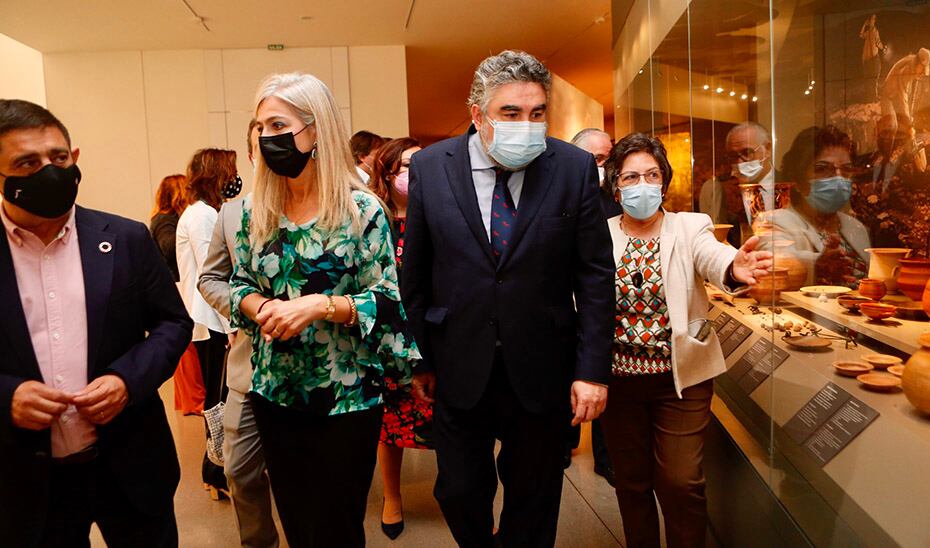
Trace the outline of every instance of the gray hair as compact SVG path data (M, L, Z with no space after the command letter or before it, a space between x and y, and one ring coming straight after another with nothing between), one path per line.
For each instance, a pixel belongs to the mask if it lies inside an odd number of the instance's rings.
M755 122L750 121L746 121L736 125L728 132L725 141L725 143L728 147L733 135L734 135L738 132L746 130L751 130L755 131L761 145L772 145L772 140L769 131L761 125Z
M591 137L598 135L602 135L610 139L610 135L606 132L596 128L585 128L578 132L571 140L571 144L580 147Z
M538 83L543 87L548 98L551 86L551 75L548 69L535 57L523 51L506 50L497 55L489 57L482 61L475 72L467 103L469 107L477 104L484 113L494 89L510 83L521 82Z

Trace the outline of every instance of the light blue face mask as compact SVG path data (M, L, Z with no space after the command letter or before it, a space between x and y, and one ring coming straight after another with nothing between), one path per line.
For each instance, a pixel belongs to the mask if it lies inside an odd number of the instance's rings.
M494 130L493 140L488 149L488 154L501 165L508 169L517 170L521 169L530 163L546 150L546 137L547 126L545 122L531 122L527 121L515 122L495 121L488 118L488 122Z
M620 189L621 197L621 204L624 214L628 214L634 218L641 220L646 220L655 214L658 210L662 203L662 186L641 182L632 186Z
M811 181L811 189L806 199L808 204L817 211L829 214L834 213L840 209L849 201L851 194L851 188L852 184L850 180L841 176L835 176L828 178L818 179Z

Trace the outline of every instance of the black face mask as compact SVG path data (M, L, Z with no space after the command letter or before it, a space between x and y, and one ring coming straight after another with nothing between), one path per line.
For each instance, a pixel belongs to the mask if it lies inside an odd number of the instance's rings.
M49 219L56 219L67 213L74 205L78 191L78 186L81 179L81 173L76 164L64 168L53 164L49 164L31 175L25 176L6 176L3 186L3 196L6 201L34 215Z
M227 199L231 199L235 198L240 194L242 187L243 183L241 177L237 174L234 180L227 182L223 187L221 191L222 196Z
M260 149L265 162L272 171L281 176L292 178L299 176L311 158L316 158L316 144L310 152L301 152L297 147L295 140L295 133L288 133L271 136L259 136ZM299 133L305 130L309 123Z

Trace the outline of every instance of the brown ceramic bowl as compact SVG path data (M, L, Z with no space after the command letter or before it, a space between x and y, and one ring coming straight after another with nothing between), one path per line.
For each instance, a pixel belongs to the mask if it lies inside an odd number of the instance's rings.
M876 321L886 319L894 315L897 309L894 305L890 305L881 303L864 303L859 305L859 311L871 319Z
M885 284L882 280L870 278L864 278L859 281L858 287L858 291L861 296L876 300L880 300L887 292Z
M856 377L859 382L866 388L874 391L887 392L900 389L901 385L901 379L892 375L881 373L866 373Z
M862 360L873 366L877 369L885 369L890 366L902 364L902 359L892 355L886 354L867 354L862 356L861 355Z
M870 303L875 302L874 300L866 297L852 296L842 296L837 298L837 302L839 305L853 313L859 313L859 306L864 303Z
M902 364L897 365L889 366L887 370L890 373L900 378L903 374L905 366Z
M848 377L856 377L863 374L871 372L874 369L872 365L861 361L844 360L840 361L835 361L833 364L834 369L837 374Z

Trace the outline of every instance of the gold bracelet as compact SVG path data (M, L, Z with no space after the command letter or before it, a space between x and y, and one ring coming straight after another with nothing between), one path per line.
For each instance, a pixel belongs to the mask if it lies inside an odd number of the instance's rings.
M334 299L331 295L326 295L327 299L326 314L323 319L326 321L332 321L336 310Z
M353 326L357 324L358 320L358 313L357 306L353 297L349 296L346 296L349 304L350 310L350 316L349 321L345 324L348 326Z

